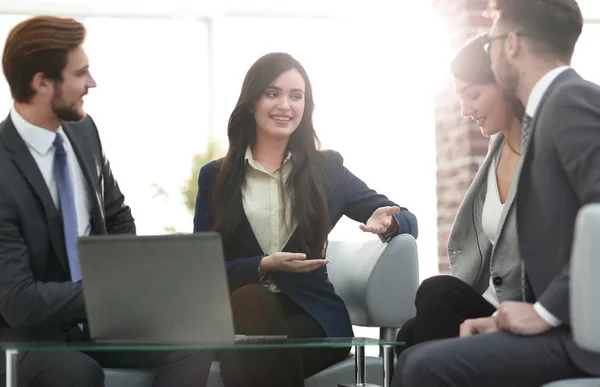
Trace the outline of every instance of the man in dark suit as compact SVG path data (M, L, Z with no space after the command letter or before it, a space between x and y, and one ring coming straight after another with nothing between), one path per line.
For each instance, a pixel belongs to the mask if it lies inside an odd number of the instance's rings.
M83 25L72 19L41 16L26 20L15 27L8 36L3 55L3 69L15 102L8 118L0 124L0 341L53 341L68 342L89 340L76 245L78 236L112 234L135 234L136 229L133 218L104 155L95 123L82 111L83 96L96 85L89 71L88 59L82 47L86 32ZM185 352L112 352L32 352L20 354L17 370L20 385L89 387L102 386L104 381L103 367L132 367L157 368L154 386L178 386L199 387L205 385L211 359L209 353ZM0 376L6 372L1 361Z
M570 325L569 286L569 269L575 219L579 208L588 203L600 202L600 87L584 80L569 66L575 45L582 30L583 18L575 0L497 0L490 3L495 20L488 37L487 48L497 80L508 93L517 95L526 108L523 126L522 162L517 195L517 229L524 268L523 285L523 302L502 302L496 316L466 321L461 325L460 338L435 342L406 351L401 358L395 386L538 386L551 381L581 376L600 375L600 356L578 348L573 341Z

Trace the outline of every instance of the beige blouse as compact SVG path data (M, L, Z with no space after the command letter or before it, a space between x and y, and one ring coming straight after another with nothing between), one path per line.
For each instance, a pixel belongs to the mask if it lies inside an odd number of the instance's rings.
M296 225L291 218L291 210L288 196L282 197L282 186L290 171L290 154L286 158L281 166L271 174L254 159L250 147L248 147L245 154L246 168L246 180L242 194L244 211L254 234L264 254L271 254L281 251L287 243L295 230ZM268 277L262 282L273 292L280 292L276 284ZM283 214L283 199L285 201L287 212Z

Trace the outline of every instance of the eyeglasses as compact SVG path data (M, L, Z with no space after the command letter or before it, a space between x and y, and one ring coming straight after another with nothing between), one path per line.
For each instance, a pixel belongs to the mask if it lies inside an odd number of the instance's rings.
M512 33L513 33L518 36L527 36L526 32L524 31L519 31L517 32L510 32L496 36L492 36L486 35L488 36L483 37L483 44L485 52L489 55L490 55L491 49L491 44L494 40L505 39Z

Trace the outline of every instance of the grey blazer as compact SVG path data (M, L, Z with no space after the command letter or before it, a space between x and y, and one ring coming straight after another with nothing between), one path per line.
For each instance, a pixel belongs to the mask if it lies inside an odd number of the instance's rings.
M521 268L516 226L516 209L514 204L517 184L513 183L501 216L497 241L494 248L484 233L482 223L482 211L487 188L487 179L489 168L497 153L502 151L502 147L505 139L503 134L497 134L492 137L487 155L477 173L460 206L453 224L448 243L448 251L452 275L462 280L473 287L478 293L483 294L489 285L490 275L494 280L495 288L499 301L522 300L521 279Z

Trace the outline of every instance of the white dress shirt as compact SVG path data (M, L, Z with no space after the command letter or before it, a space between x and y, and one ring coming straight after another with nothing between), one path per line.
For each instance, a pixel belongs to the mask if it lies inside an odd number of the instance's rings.
M569 66L560 66L546 73L536 84L533 88L528 99L526 107L526 113L533 118L544 94L553 82L561 73L570 68ZM549 324L554 327L560 326L562 322L552 314L543 306L539 302L535 302L534 308L539 315Z
M54 163L55 149L53 145L57 132L61 135L64 141L63 145L67 154L69 169L73 186L77 218L78 232L78 236L86 236L90 234L91 228L91 203L87 184L80 166L67 135L63 131L62 127L59 127L56 133L46 129L33 125L27 121L13 108L10 112L10 117L18 133L25 143L37 165L45 181L56 208L60 209L57 183L56 182L54 171Z
M570 68L569 66L561 66L552 70L547 73L536 83L532 89L527 102L526 109L526 113L533 118L540 103L542 98L546 91L556 78L563 72Z

